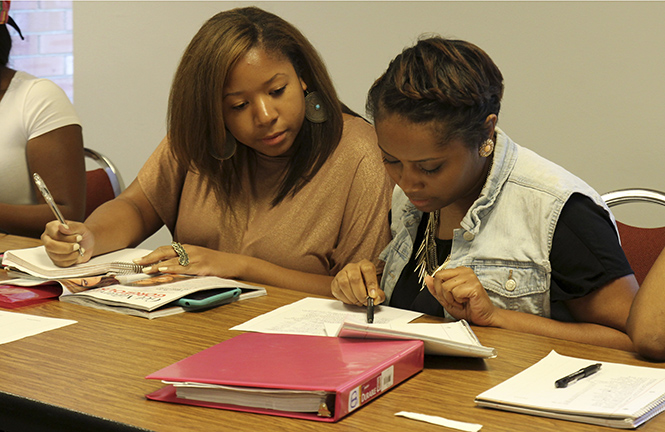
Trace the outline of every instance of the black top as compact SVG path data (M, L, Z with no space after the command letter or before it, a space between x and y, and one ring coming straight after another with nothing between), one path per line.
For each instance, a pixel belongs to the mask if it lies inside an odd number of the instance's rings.
M571 196L562 209L553 237L550 261L552 269L550 289L551 317L564 321L573 321L563 301L584 296L616 279L633 273L618 240L613 224L604 209L597 205L587 196L575 193ZM443 316L443 307L426 289L422 290L416 270L416 246L410 259L404 268L391 297L390 306L417 311L436 316ZM442 263L451 251L452 241L436 239L438 262ZM415 246L421 244L427 223L428 214L424 214L418 229Z

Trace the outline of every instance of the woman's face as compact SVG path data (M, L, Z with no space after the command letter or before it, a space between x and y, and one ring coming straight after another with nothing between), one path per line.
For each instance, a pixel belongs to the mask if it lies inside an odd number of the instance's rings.
M430 212L452 205L458 205L468 208L478 196L485 182L488 159L480 156L477 149L472 151L461 139L453 139L442 145L439 141L441 126L435 127L430 123L419 124L411 122L398 115L390 115L376 122L376 130L386 169L391 178L405 193L419 211Z
M270 156L284 155L291 147L303 123L305 111L304 92L306 85L298 76L291 62L286 59L267 53L262 49L253 48L240 58L230 71L223 92L223 113L227 129L239 142L263 154Z
M78 285L84 287L92 287L98 284L102 281L103 277L101 276L95 276L97 277L75 278L69 279L69 280Z

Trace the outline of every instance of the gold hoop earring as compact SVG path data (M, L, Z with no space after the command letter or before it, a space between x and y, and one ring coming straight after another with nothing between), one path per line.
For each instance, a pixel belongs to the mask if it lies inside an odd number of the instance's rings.
M328 116L327 111L318 92L309 92L305 97L305 116L310 122L315 123L322 123L328 120Z
M209 152L213 158L219 161L223 161L229 159L235 154L237 146L237 142L234 136L227 130L225 136L226 134L225 142L222 155L219 155L215 149L211 148Z
M484 158L489 157L493 152L495 144L494 141L490 138L488 138L488 139L484 141L479 150L479 155Z

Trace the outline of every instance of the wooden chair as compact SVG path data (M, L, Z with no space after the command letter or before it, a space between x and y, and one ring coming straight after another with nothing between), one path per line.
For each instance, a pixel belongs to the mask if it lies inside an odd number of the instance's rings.
M636 227L617 221L617 225L621 240L622 247L640 285L643 281L651 267L665 246L665 226L654 228ZM649 189L624 189L606 193L601 196L609 207L622 204L633 203L655 203L665 206L665 193Z
M86 197L86 210L85 217L87 218L97 207L105 202L118 196L124 189L124 184L117 168L110 159L98 152L88 148L84 148L84 156L97 164L99 168L86 171L87 188Z

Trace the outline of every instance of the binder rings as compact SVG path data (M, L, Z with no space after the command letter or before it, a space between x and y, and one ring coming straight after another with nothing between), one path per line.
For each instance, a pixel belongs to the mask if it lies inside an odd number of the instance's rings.
M322 421L333 422L352 412L423 369L424 351L423 342L419 340L366 340L313 336L280 334L244 333L155 372L145 378L162 380L170 385L147 395L148 399L169 402Z

